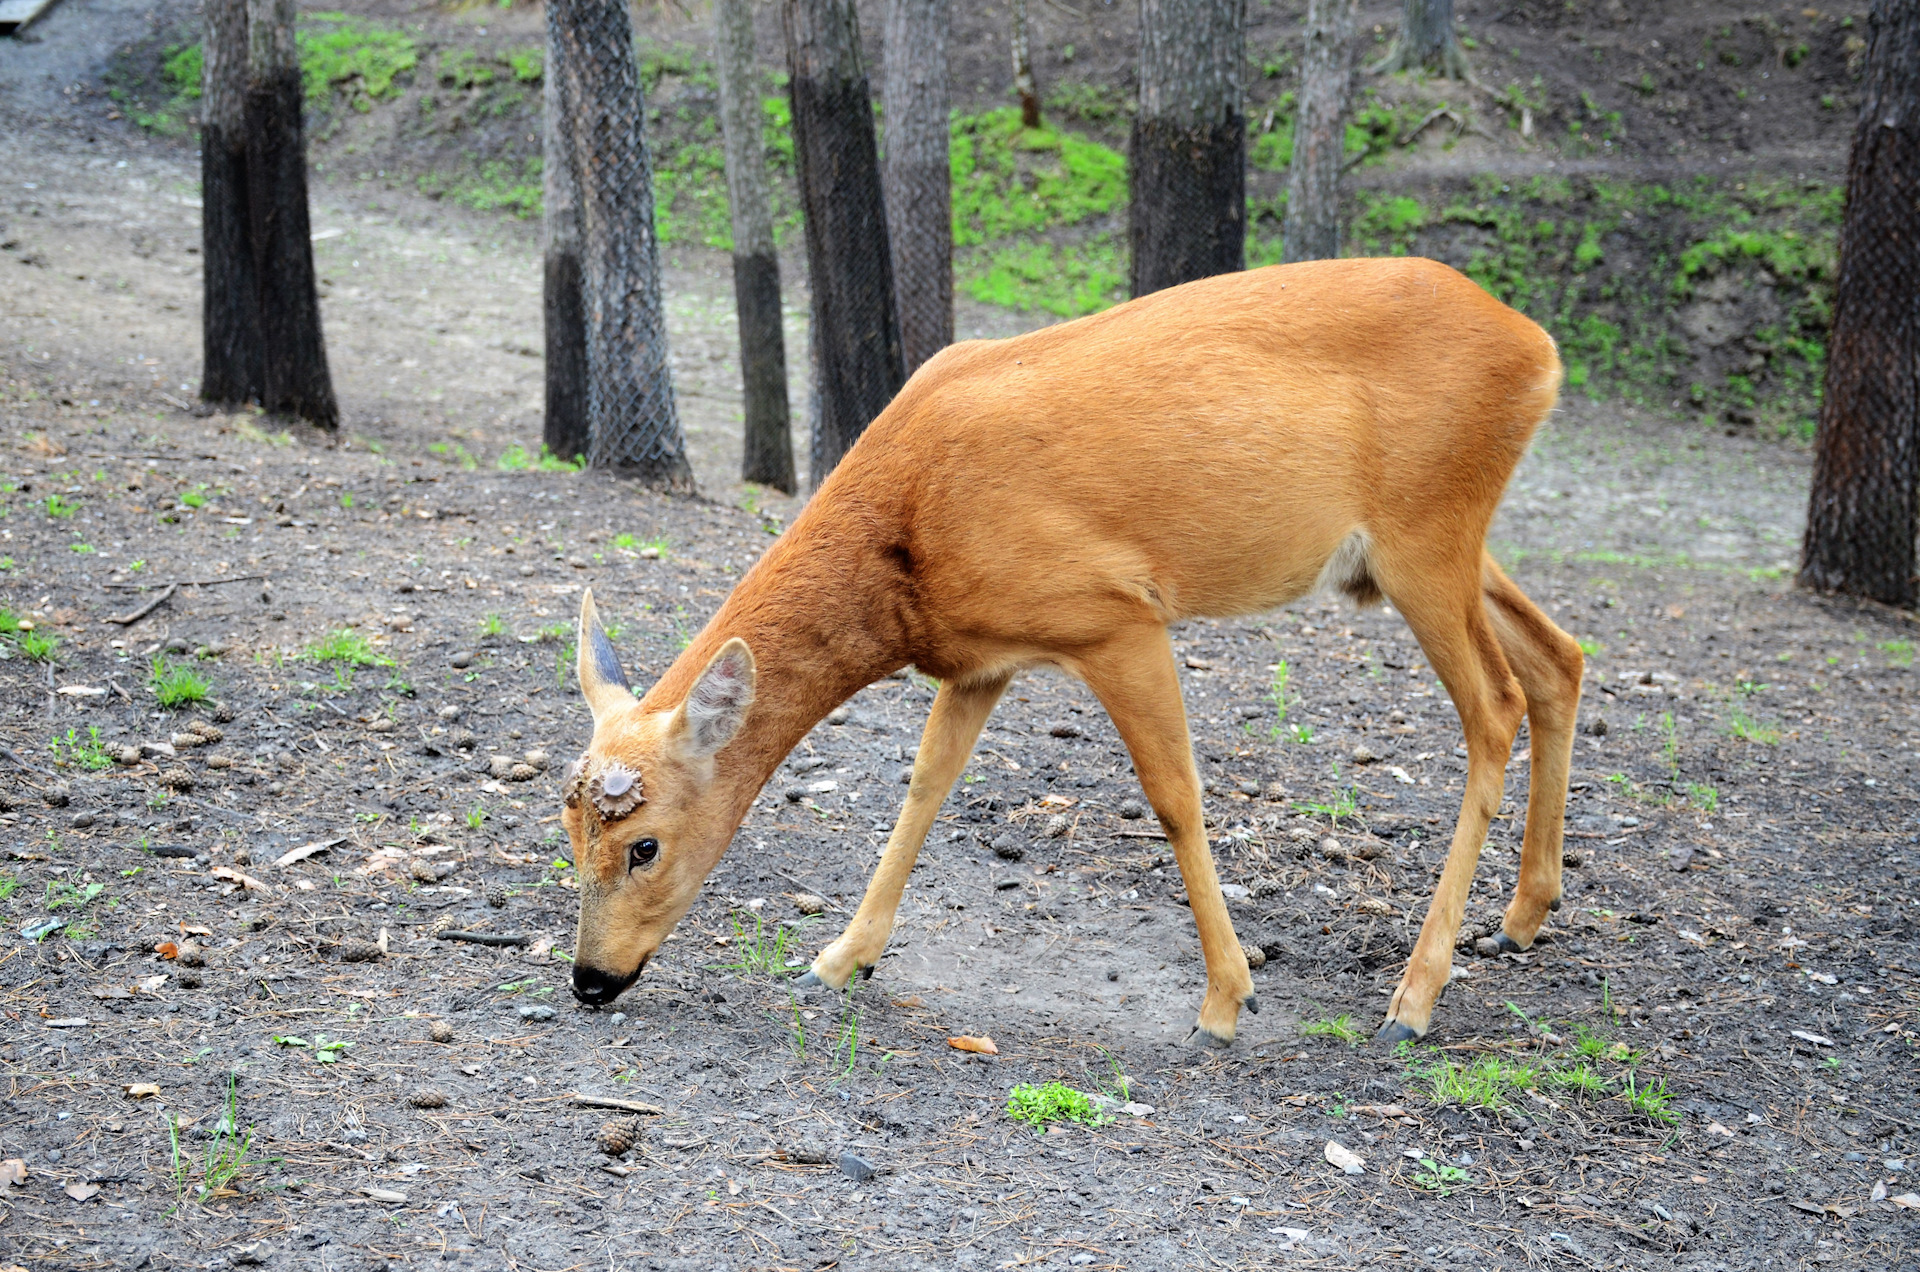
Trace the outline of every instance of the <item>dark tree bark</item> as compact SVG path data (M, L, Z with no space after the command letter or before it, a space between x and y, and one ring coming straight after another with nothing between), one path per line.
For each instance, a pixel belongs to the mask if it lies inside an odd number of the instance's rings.
M258 297L252 253L245 115L248 59L247 0L207 0L205 7L202 115L203 291L203 370L199 396L207 402L228 407L261 399L263 390Z
M714 7L720 88L719 100L733 236L733 266L744 391L743 480L768 485L790 495L796 488L790 426L779 268L772 223L762 125L761 82L756 59L751 0L717 0Z
M1800 582L1821 591L1841 592L1904 607L1916 604L1916 520L1920 505L1920 278L1920 0L1875 0L1871 12L1863 101L1852 144L1830 344Z
M807 247L817 354L814 371L820 401L812 436L811 476L815 489L900 388L904 372L868 79L861 57L853 0L784 0L783 13L789 65L794 140Z
M555 9L547 10L547 38L543 90L543 137L545 406L543 442L550 454L571 461L586 457L591 445L587 410L588 366L579 197L562 93L566 52L554 29Z
M1344 160L1344 135L1351 82L1351 68L1357 17L1356 0L1309 0L1306 36L1294 130L1288 202L1283 238L1284 259L1288 262L1337 258L1340 254L1340 178Z
M886 145L885 198L896 302L906 374L910 376L924 361L953 341L953 305L949 62L950 0L890 0L886 12L883 105Z
M1384 60L1375 67L1375 71L1423 70L1436 72L1447 78L1471 81L1472 75L1466 53L1454 29L1453 0L1404 0L1402 29Z
M296 416L324 429L338 428L338 413L326 357L311 246L303 120L303 90L294 37L294 0L248 0L249 59L245 108L250 222L263 356L261 405L270 413Z
M1035 83L1031 62L1027 0L1011 0L1011 53L1015 90L1021 105L1023 128L1034 129L1041 127L1042 121L1040 98Z
M691 492L694 486L671 381L643 104L633 49L630 13L625 0L548 0L548 19L558 55L546 72L559 77L557 92L579 209L582 291L586 326L588 463L666 489Z
M1141 0L1139 102L1130 137L1131 200L1130 231L1132 292L1135 296L1245 267L1245 125L1242 89L1245 43L1245 0Z

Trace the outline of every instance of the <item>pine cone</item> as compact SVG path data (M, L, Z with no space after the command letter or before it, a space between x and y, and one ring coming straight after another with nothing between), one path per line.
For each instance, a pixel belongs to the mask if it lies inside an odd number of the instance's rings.
M382 952L376 943L358 940L343 941L338 947L340 961L344 963L360 963L376 961L382 957Z
M638 1118L627 1117L611 1119L600 1128L597 1137L597 1145L600 1151L609 1156L618 1156L632 1149L638 1138Z
M183 793L189 792L194 788L195 780L192 774L184 768L175 767L165 770L159 774L159 780L166 787Z
M444 1020L434 1020L429 1027L430 1038L437 1043L446 1043L452 1041L454 1037L454 1030L451 1024Z
M444 912L434 918L430 926L430 934L436 938L442 933L454 929L457 925L457 921L453 915Z
M232 722L235 718L235 712L232 707L222 702L216 702L213 706L211 713L212 719L216 722L223 724Z
M407 1098L408 1105L422 1109L436 1109L445 1107L448 1101L444 1093L434 1088L420 1088L410 1093Z
M224 739L224 732L214 724L208 721L196 719L190 722L187 727L188 731L201 737L208 744L218 743Z
M496 883L488 886L485 891L485 900L490 907L497 909L505 908L508 902L509 896L508 891L505 886Z

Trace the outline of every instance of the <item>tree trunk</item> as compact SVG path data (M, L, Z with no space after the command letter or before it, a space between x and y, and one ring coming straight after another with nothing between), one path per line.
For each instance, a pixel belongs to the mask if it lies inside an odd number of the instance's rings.
M886 130L885 199L896 303L906 375L910 375L927 359L953 341L953 304L949 70L950 0L889 0L886 16L883 115Z
M1021 105L1023 128L1034 129L1041 127L1042 121L1040 103L1031 66L1027 0L1011 0L1011 49L1014 84Z
M556 9L548 7L543 92L543 146L545 407L543 442L548 452L569 462L586 457L590 448L587 397L589 379L579 202L567 107L568 67L565 48L555 28Z
M261 404L268 413L298 416L325 430L338 427L338 410L328 369L312 255L303 126L303 86L295 45L294 0L247 0L249 53L245 113L250 224L263 355Z
M207 0L205 8L202 116L203 256L203 371L199 396L206 402L228 407L258 400L263 396L258 297L251 244L246 115L248 47L247 0Z
M720 105L733 240L733 270L745 401L742 479L792 494L796 486L791 440L778 259L772 224L762 125L761 82L756 58L751 0L715 0L715 16Z
M1245 0L1141 0L1139 102L1130 139L1132 196L1130 219L1131 283L1134 296L1245 267L1245 126L1242 91L1245 38Z
M1465 50L1454 30L1453 0L1404 0L1402 29L1385 59L1373 69L1379 71L1421 70L1436 72L1447 78L1465 80L1473 78Z
M904 373L868 80L860 54L857 21L852 0L784 0L783 13L789 65L794 142L806 236L817 353L815 373L820 405L812 437L811 476L815 489L900 388Z
M1309 0L1305 45L1295 119L1287 211L1283 237L1284 258L1287 262L1337 258L1340 254L1340 177L1344 161L1344 132L1351 81L1351 68L1357 17L1356 0Z
M559 93L579 211L587 361L588 460L590 464L667 489L690 492L694 489L671 381L642 94L638 81L629 9L624 0L549 0L549 21L559 55L547 71L561 74Z
M1920 0L1876 0L1872 6L1862 104L1852 144L1830 344L1800 582L1821 591L1843 592L1907 608L1916 604L1916 518L1920 511L1920 289Z

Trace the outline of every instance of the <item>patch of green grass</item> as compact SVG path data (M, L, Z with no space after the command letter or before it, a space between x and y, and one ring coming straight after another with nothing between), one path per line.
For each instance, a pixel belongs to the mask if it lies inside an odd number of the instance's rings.
M86 738L79 737L76 730L69 728L63 740L57 737L48 743L57 766L82 768L91 771L100 771L113 766L113 757L101 743L99 726L88 726Z
M769 928L761 914L753 913L753 928L749 931L740 912L732 914L734 962L718 965L720 969L746 974L785 976L790 973L786 963L798 946L798 932L794 927L777 923Z
M1432 1158L1423 1156L1419 1161L1420 1169L1413 1173L1410 1181L1416 1186L1444 1197L1457 1188L1472 1184L1473 1178L1466 1170L1448 1163L1436 1161Z
M1365 1032L1354 1026L1350 1013L1343 1013L1337 1016L1313 1021L1302 1025L1301 1032L1304 1036L1319 1036L1335 1038L1350 1047L1357 1046L1365 1040Z
M482 827L489 815L481 804L477 803L465 815L465 822L469 829L476 831Z
M1542 1087L1567 1094L1596 1097L1606 1094L1610 1089L1610 1082L1586 1060L1570 1066L1549 1068L1540 1074L1539 1082Z
M174 664L163 655L156 654L150 663L148 683L160 706L167 709L175 709L207 701L211 692L211 682L190 664Z
M66 499L60 493L49 494L44 504L45 511L50 518L65 519L73 517L80 507L80 501Z
M1684 787L1688 800L1703 813L1711 815L1717 811L1719 797L1717 787L1709 783L1687 782Z
M45 907L49 912L65 908L83 910L105 892L105 885L95 882L78 886L66 880L53 880L46 884Z
M1782 738L1778 728L1757 718L1745 710L1743 706L1736 702L1731 711L1728 728L1730 734L1743 740L1769 746L1776 746Z
M1680 1119L1678 1112L1670 1107L1672 1095L1662 1077L1643 1084L1639 1081L1636 1074L1630 1071L1626 1074L1620 1094L1634 1111L1654 1123L1668 1125L1677 1124Z
M1017 242L963 250L958 280L969 296L982 302L1025 311L1042 310L1065 318L1095 313L1126 299L1127 273L1122 252L1113 237L1101 235L1082 243L1059 245L1044 241Z
M1430 1049L1425 1056L1414 1056L1408 1066L1408 1076L1426 1084L1430 1097L1436 1104L1495 1109L1505 1106L1522 1091L1539 1085L1539 1066L1516 1062L1499 1055L1482 1055L1464 1062Z
M1045 128L1023 129L1018 109L1007 107L955 118L950 146L955 247L973 246L1019 234L1031 234L1084 221L1111 212L1126 202L1126 160L1117 152L1082 135Z
M1878 643L1878 648L1888 655L1889 664L1899 667L1913 667L1915 659L1915 645L1913 641L1902 639L1894 639Z
M338 629L308 647L306 657L316 662L345 664L352 667L371 666L390 667L396 665L394 659L375 651L367 637L349 629Z
M555 455L543 444L537 455L529 453L524 447L516 443L505 450L496 462L496 467L502 471L526 471L571 472L584 471L585 461L583 456L568 460Z
M19 887L19 880L8 872L0 871L0 903L8 900Z
M1014 1087L1008 1096L1007 1113L1012 1120L1029 1124L1039 1131L1056 1122L1075 1123L1091 1127L1099 1127L1112 1119L1096 1102L1094 1096L1056 1081L1036 1085L1024 1082Z
M421 193L431 198L442 199L479 211L502 211L522 220L536 219L543 214L543 158L537 154L520 160L486 159L469 168L430 171L421 175L416 183Z
M1357 811L1358 787L1349 786L1338 791L1334 800L1328 803L1296 802L1293 806L1297 811L1326 816L1335 821L1344 817L1351 818ZM1297 740L1308 741L1312 738L1309 730L1304 740L1296 735Z
M496 636L504 634L506 630L506 626L503 616L497 613L488 613L480 626L479 633L481 637Z
M305 95L309 110L325 106L336 91L343 92L354 109L365 113L373 103L399 94L398 78L418 66L418 53L413 39L403 31L378 25L338 11L302 14L296 35Z
M1604 651L1604 646L1598 641L1591 638L1580 638L1578 643L1583 655L1589 658L1595 657Z

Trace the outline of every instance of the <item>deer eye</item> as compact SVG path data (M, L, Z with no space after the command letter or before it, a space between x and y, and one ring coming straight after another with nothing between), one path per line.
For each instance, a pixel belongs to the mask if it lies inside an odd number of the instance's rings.
M651 838L643 838L634 843L630 849L630 870L650 865L657 857L659 850L658 840Z

